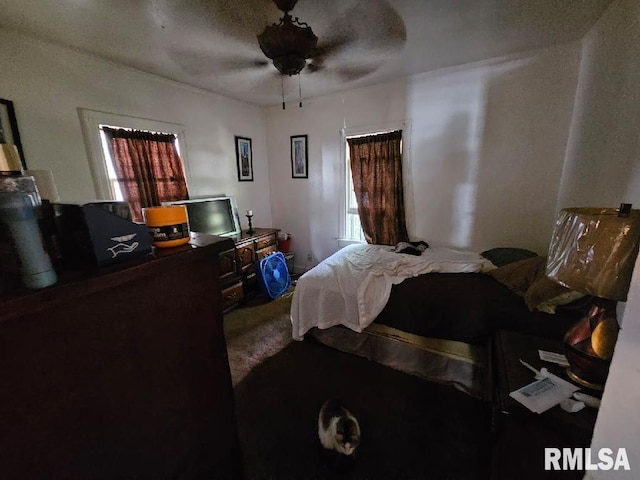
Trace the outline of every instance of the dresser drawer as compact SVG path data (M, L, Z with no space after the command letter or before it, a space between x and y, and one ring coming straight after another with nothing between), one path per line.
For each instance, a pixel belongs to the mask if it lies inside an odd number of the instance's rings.
M243 285L241 281L222 290L223 305L223 309L226 309L236 304L242 300L243 296Z
M267 247L257 251L256 256L257 256L257 260L259 260L276 251L276 247L277 246L274 245Z
M236 276L236 256L235 249L231 249L220 253L219 256L219 270L220 268L219 276L222 284L226 283Z
M253 242L249 241L236 246L236 251L239 273L242 274L251 269L255 260L255 250Z
M258 239L257 238L255 242L256 244L256 249L257 251L273 245L276 245L276 236L274 235L267 235L269 236L262 237Z

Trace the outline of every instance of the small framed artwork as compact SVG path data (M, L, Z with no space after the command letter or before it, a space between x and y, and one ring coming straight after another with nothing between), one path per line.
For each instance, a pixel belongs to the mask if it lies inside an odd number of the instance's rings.
M291 136L291 156L292 178L308 178L308 135L298 135L296 136Z
M237 165L238 181L253 181L252 148L251 138L235 136L236 161Z
M20 139L13 103L12 101L0 98L0 143L14 144L17 148L23 168L27 169Z

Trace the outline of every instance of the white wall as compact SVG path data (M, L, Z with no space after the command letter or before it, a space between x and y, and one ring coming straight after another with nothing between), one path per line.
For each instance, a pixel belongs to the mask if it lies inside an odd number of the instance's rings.
M408 230L412 239L423 239L433 244L478 250L499 246L520 246L542 253L546 251L554 217L576 87L580 52L578 43L519 56L418 75L396 82L306 101L301 109L293 102L284 111L280 106L267 109L268 148L270 163L271 194L274 224L292 234L297 267L304 267L307 253L313 253L315 264L338 249L341 184L341 128L355 129L405 125L405 190ZM292 179L290 169L289 135L309 134L309 180Z
M50 169L53 173L62 202L83 203L97 198L92 179L77 109L82 108L184 125L186 133L187 181L191 196L223 193L237 195L240 212L250 208L254 210L254 226L268 226L272 225L269 189L269 176L264 115L261 109L236 100L190 88L70 50L28 38L0 28L0 96L14 102L19 129L27 164L30 169ZM252 138L255 182L237 182L234 135ZM241 214L241 220L246 228L246 219Z
M586 36L583 43L583 61L576 101L576 111L572 128L559 206L617 206L620 202L633 203L635 208L640 208L640 74L640 4L634 0L621 0L611 6L605 15ZM632 471L591 472L592 477L598 479L636 479L640 477L640 420L638 416L640 401L640 282L640 257L637 261L620 332L595 429L592 448L626 448Z
M638 60L640 38L639 15L639 3L631 0L621 0L610 7L606 14L583 39L583 58L576 97L574 113L559 204L560 208L571 206L616 206L620 203L632 203L640 208L640 135L638 128L640 121L640 64Z

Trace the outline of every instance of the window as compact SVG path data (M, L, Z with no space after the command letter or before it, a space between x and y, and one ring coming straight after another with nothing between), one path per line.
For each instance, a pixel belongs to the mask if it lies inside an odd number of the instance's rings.
M97 200L116 200L115 193L112 188L108 170L111 160L106 157L103 145L101 126L116 126L120 128L152 132L163 132L175 135L176 139L176 146L179 151L186 177L189 176L188 152L186 151L185 132L184 126L179 124L103 112L86 109L79 109L78 111L95 189Z
M108 176L114 175L112 182L114 190L119 192L129 204L133 221L143 221L143 208L148 207L159 206L166 201L179 201L189 199L182 162L176 147L176 136L172 134L144 131L133 129L112 128L107 126L101 126L102 133L107 139L107 147L106 158L111 158L112 169L107 168Z
M100 125L99 129L103 153L105 160L110 191L113 199L119 201L124 201L124 196L121 190L115 171L115 167L111 153L108 139L103 129L104 125ZM115 128L122 128L120 127L112 127Z
M350 160L349 147L345 138L344 146L346 159L345 166L346 176L345 174L346 185L345 189L346 195L346 208L345 217L346 219L344 239L347 240L364 242L365 240L364 233L361 226L357 202L354 190L353 179L350 166Z
M186 191L186 183L184 179L188 176L188 161L184 138L185 133L183 125L84 109L79 109L79 115L95 188L95 198L102 200L124 200L128 194L125 186L128 180L130 184L132 179L118 178L118 173L112 149L112 143L106 135L105 128L109 128L133 132L137 132L141 135L148 134L157 134L167 137L161 140L171 145L167 150L174 150L179 159L168 174L163 173L159 174L155 170L152 175L153 181L160 180L159 197L152 198L152 203L174 200L172 190L175 179L181 177ZM131 212L135 217L134 205ZM138 203L137 210L142 204Z
M111 196L113 200L124 201L125 197L122 191L121 184L121 180L117 177L115 165L108 137L105 132L105 128L129 130L134 131L133 129L117 126L100 124L99 127L102 150L105 159L105 163ZM177 151L181 157L179 140L175 134L174 137L174 144ZM155 133L161 133L167 135L171 135L163 132L152 132Z
M402 126L391 125L386 128L361 129L360 131L343 131L343 142L344 159L343 166L344 176L343 180L344 190L344 198L341 216L342 220L341 231L341 245L356 242L370 241L379 236L367 237L363 229L358 206L358 201L353 180L353 173L351 169L351 152L350 143L373 142L378 142L378 137L384 138L395 133L402 135ZM386 200L382 205L389 203L398 206L397 214L401 214L403 220L397 227L399 233L404 232L404 207L402 203L402 185L397 185L392 192L386 192L391 196L383 195ZM403 140L400 139L399 147L401 156ZM379 225L381 217L373 223ZM367 221L371 224L371 218L365 217ZM398 171L401 172L401 165L397 165ZM373 202L367 209L371 207L377 202ZM367 210L367 214L371 215L371 210ZM395 198L398 194L400 198ZM381 208L379 204L376 208Z

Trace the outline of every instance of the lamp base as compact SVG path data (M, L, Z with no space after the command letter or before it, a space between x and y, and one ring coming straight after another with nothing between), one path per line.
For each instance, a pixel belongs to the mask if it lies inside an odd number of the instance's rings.
M604 390L604 384L597 384L583 379L579 377L572 371L570 367L566 367L566 373L569 378L575 382L587 388L594 390L600 391Z
M606 381L619 329L616 317L616 301L599 298L594 298L594 302L588 314L571 327L564 336L564 348L568 363L567 373L570 378L585 387L597 390L602 390Z

